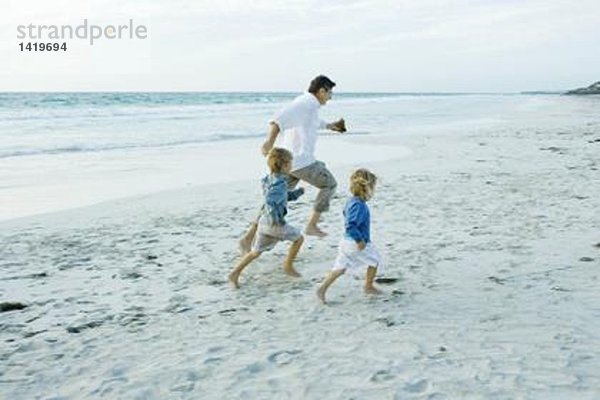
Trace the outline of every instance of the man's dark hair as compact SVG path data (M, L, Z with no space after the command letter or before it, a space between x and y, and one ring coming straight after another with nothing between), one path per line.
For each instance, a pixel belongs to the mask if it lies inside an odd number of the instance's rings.
M316 95L317 92L322 88L329 91L330 90L337 85L327 77L323 75L319 75L311 81L308 91L309 92Z

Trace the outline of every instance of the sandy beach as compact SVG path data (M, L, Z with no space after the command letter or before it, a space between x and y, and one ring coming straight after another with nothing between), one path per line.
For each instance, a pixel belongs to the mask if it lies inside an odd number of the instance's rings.
M525 109L494 124L416 130L397 135L352 135L334 139L376 154L365 161L358 152L345 153L345 162L331 164L340 188L322 227L330 233L325 239L308 238L295 265L303 278L293 280L280 271L286 247L281 245L249 267L241 277L241 290L233 290L225 279L238 257L236 242L260 205L258 178L198 185L58 212L4 221L0 224L0 302L22 304L25 308L0 313L0 399L474 399L600 399L600 298L598 294L600 268L600 118L592 116L573 120L557 112L540 121ZM329 306L320 306L314 292L331 265L343 227L341 211L347 195L347 176L356 166L370 167L381 179L372 203L372 236L386 257L386 277L399 278L396 283L380 286L384 295L366 299L361 290L362 281L343 276L328 292ZM290 223L301 226L307 218L315 191L311 190L290 208ZM327 162L339 149L324 144L320 157ZM378 158L377 146L386 157Z

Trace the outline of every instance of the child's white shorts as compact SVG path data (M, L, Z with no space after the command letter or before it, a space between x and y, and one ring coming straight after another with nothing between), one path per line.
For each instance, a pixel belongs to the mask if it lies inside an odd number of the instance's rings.
M340 270L344 269L352 273L359 273L365 271L368 266L378 267L378 274L381 273L383 266L382 258L377 248L371 243L367 243L365 248L363 250L359 250L357 244L353 239L343 238L339 244L338 254L334 263L333 270Z
M252 251L261 252L267 251L273 249L278 242L283 241L288 241L293 242L303 236L300 230L286 223L283 225L268 225L259 223L258 228L252 247Z

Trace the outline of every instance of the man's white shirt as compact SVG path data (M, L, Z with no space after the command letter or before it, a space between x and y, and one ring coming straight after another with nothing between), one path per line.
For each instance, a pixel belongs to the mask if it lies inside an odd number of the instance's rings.
M318 135L318 129L324 129L326 126L326 122L320 119L318 113L320 106L318 99L311 93L307 92L300 95L274 115L270 122L275 122L279 127L281 132L278 141L278 145L289 150L293 155L292 171L303 168L317 161L314 154Z

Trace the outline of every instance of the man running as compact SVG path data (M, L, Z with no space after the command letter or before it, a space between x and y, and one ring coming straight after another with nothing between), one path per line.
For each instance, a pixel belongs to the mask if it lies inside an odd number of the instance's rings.
M280 133L283 132L280 146L289 150L293 155L293 162L292 169L289 175L288 186L291 191L301 179L320 190L314 202L313 210L305 229L306 235L322 237L326 235L318 226L321 214L329 209L330 201L335 191L337 183L333 175L322 161L317 161L314 154L318 135L318 129L327 129L338 132L346 132L345 125L343 118L333 123L327 123L319 118L318 114L320 106L324 105L331 99L332 91L336 84L326 76L320 75L311 81L307 92L298 96L289 104L284 107L270 120L268 136L261 149L263 155L267 155L273 146ZM249 252L257 227L257 223L255 220L240 242L240 247L243 253Z

